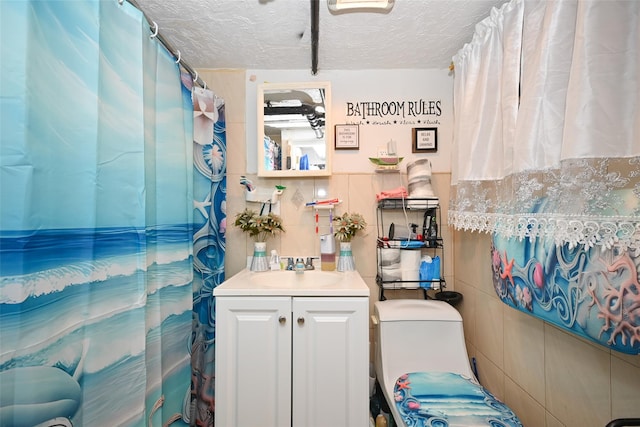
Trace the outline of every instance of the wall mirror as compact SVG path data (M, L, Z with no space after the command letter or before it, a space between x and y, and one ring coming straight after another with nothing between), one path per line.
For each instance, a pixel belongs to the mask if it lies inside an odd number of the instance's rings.
M284 177L327 176L331 174L331 158L333 143L333 126L330 120L331 95L329 82L304 82L302 83L265 83L258 86L257 94L258 176L265 177Z

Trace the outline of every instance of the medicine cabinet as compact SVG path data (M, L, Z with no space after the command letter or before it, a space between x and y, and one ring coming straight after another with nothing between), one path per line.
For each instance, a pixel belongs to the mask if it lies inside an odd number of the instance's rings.
M257 95L257 147L258 177L310 177L331 175L331 160L333 148L333 125L330 118L331 95L330 82L304 82L300 83L263 83L258 86Z

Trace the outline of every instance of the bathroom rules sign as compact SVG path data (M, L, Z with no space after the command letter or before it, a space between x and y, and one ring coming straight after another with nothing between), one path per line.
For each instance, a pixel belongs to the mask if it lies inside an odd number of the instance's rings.
M442 114L442 100L438 99L417 99L419 100L363 101L347 101L345 107L345 112L346 124L371 125L393 125L402 124L418 125L422 124L435 125L441 124L438 119Z

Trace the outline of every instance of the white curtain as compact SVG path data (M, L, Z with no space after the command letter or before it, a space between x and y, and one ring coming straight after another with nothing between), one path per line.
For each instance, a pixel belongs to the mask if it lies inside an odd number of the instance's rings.
M551 239L559 244L611 247L640 250L640 1L569 0L553 1L531 0L511 0L478 24L473 39L455 55L454 107L455 115L452 184L449 223L459 229L489 232L508 238Z

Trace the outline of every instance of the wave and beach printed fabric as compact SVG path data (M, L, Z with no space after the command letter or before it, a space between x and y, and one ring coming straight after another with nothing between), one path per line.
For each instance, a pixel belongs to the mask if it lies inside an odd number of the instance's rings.
M406 426L417 427L479 426L495 427L522 427L521 422L512 410L496 398L482 386L458 374L449 372L415 372L405 374L398 378L394 387L394 398L396 407Z
M505 304L611 349L628 354L640 354L640 251L631 249L624 251L614 248L560 245L551 240L507 239L493 235L491 251L493 282L496 293Z
M215 370L215 301L213 295L213 289L224 281L224 260L226 245L226 126L224 101L209 90L195 87L193 91L194 131L193 155L194 159L194 217L193 262L194 275L193 282L193 325L191 349L192 373L192 404L191 425L213 426L214 422L215 401L214 392Z
M152 37L142 13L126 2L110 1L0 1L1 100L2 128L0 135L0 426L186 426L192 414L191 364L193 311L193 251L194 225L193 108L190 90L180 84L180 68L171 55Z

